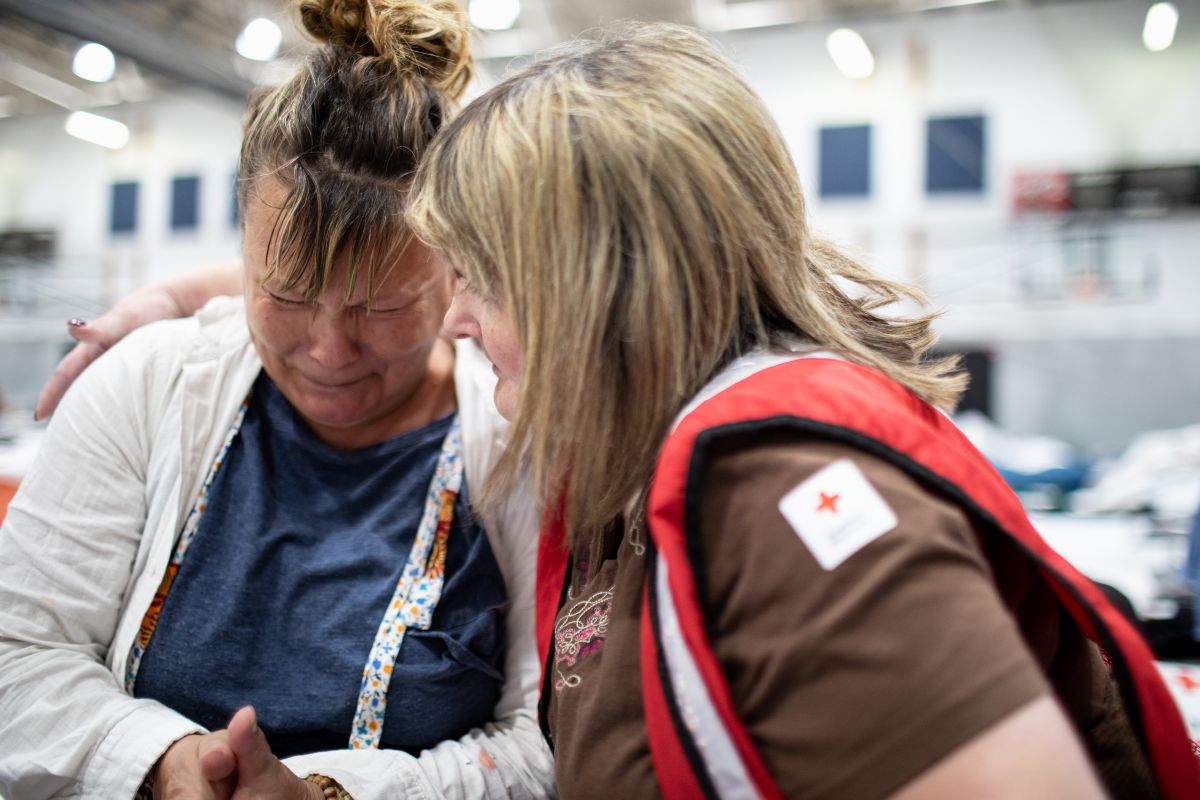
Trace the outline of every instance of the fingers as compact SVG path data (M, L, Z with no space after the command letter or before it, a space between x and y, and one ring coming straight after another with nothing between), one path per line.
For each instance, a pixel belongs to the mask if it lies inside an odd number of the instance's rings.
M151 322L178 317L182 312L170 290L161 285L144 288L121 300L107 312L91 321L74 318L67 321L67 332L78 344L58 365L43 388L35 406L35 420L45 419L52 414L68 388L84 369L102 353L135 329Z
M244 706L235 713L226 729L232 745L240 751L252 746L256 734L263 739L265 745L265 740L257 726L257 718L255 709L251 706Z
M206 739L200 742L198 748L198 755L200 767L204 780L211 782L220 782L230 778L236 778L236 772L238 764L237 758L226 740Z
M129 333L144 324L173 316L173 306L163 292L144 290L139 294L135 294L94 320L89 321L73 318L67 321L67 332L78 344L59 363L48 379L35 405L35 420L45 419L51 415L69 387L87 367L109 348ZM126 305L133 305L131 311Z
M228 741L237 759L237 796L262 800L303 800L322 796L321 790L313 785L302 780L288 769L271 751L265 735L257 724L256 711L251 707L244 707L235 714L226 730Z
M203 764L204 754L216 753L222 748L229 751L224 730L211 733L185 736L171 745L159 759L155 777L154 796L179 800L230 800L236 787L236 770L230 770L228 775L214 780L206 776L206 770ZM227 759L236 766L231 752ZM208 758L223 759L218 755L209 755Z
M35 419L39 420L50 417L68 388L90 363L91 364L106 348L93 343L82 342L74 347L58 364L48 379L37 400L35 407Z
M98 317L90 321L74 318L67 321L68 334L77 341L95 344L107 349L144 324L170 317L169 309L161 298L145 289L126 298Z
M106 349L121 338L120 334L116 335L103 324L103 318L93 323L75 324L83 320L69 320L67 324L68 333L76 342L96 344Z
M278 769L283 769L281 762L274 756L264 735L257 725L256 713L253 707L248 706L239 710L231 720L227 729L228 741L237 759L239 775L239 785L254 785L278 777Z
M59 362L47 381L35 404L35 420L47 419L54 411L69 387L87 367L120 337L108 329L112 326L104 321L112 314L106 314L93 324L74 317L66 322L68 334L79 343Z

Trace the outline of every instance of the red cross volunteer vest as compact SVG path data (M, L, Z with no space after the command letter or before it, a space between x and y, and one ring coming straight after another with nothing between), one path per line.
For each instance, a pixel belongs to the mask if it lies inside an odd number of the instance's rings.
M640 633L642 690L650 749L661 792L667 798L777 798L781 795L736 713L728 686L708 640L701 602L703 570L699 554L699 483L713 445L727 436L788 431L853 446L896 466L963 510L983 536L1008 537L1030 560L1084 633L1105 650L1130 721L1164 798L1178 800L1200 797L1200 767L1179 711L1157 671L1148 647L1126 619L1109 604L1099 589L1045 544L1007 484L944 414L880 372L831 357L792 356L765 357L719 375L682 414L660 451L646 509L651 542ZM563 527L551 514L543 527L538 566L538 645L545 664L567 564Z

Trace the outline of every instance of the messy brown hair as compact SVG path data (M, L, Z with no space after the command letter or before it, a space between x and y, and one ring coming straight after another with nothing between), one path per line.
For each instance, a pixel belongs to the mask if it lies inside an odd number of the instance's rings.
M371 296L408 241L403 215L405 194L418 164L436 133L446 122L474 71L468 47L469 27L459 6L451 0L300 0L293 4L304 29L321 44L307 55L290 79L277 87L257 89L248 100L238 178L239 209L245 210L250 199L263 200L258 190L265 177L280 182L287 189L268 240L266 271L261 279L313 300L326 289L336 257L348 252L347 299L364 280Z

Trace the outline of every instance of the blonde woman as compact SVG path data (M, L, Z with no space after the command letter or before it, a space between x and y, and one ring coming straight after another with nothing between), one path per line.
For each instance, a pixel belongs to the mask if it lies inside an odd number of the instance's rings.
M536 680L531 603L537 514L527 494L480 516L469 504L502 447L503 425L486 395L493 378L477 348L454 346L441 332L451 278L440 258L410 236L402 218L412 175L436 131L451 116L472 70L464 13L451 0L302 0L296 3L305 27L320 42L284 84L255 92L246 113L238 195L244 216L242 299L224 298L193 317L144 328L111 349L67 393L0 529L0 793L13 800L59 797L262 798L541 797L553 794L549 754L533 716Z
M782 137L759 100L709 42L683 27L633 25L573 43L515 74L474 102L441 133L419 173L409 218L418 235L447 254L459 275L446 329L480 341L497 374L496 405L513 423L509 446L487 490L502 498L527 462L557 517L543 531L539 568L539 641L544 656L541 719L555 750L559 790L564 797L784 797L829 798L1196 797L1200 776L1184 728L1141 640L1096 590L1043 544L1000 479L938 409L952 407L963 385L951 363L924 358L933 337L928 316L888 316L896 301L920 301L916 291L876 276L808 232L802 195Z

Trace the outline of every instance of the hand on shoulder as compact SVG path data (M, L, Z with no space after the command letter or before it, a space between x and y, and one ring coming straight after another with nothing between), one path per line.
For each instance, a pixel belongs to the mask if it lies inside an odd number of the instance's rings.
M194 313L211 298L223 294L238 292L241 270L240 264L222 264L207 267L140 289L121 299L110 309L94 320L71 319L67 322L67 332L78 343L58 364L43 387L35 406L35 420L46 419L53 413L68 388L93 361L131 332L152 322L188 316Z

